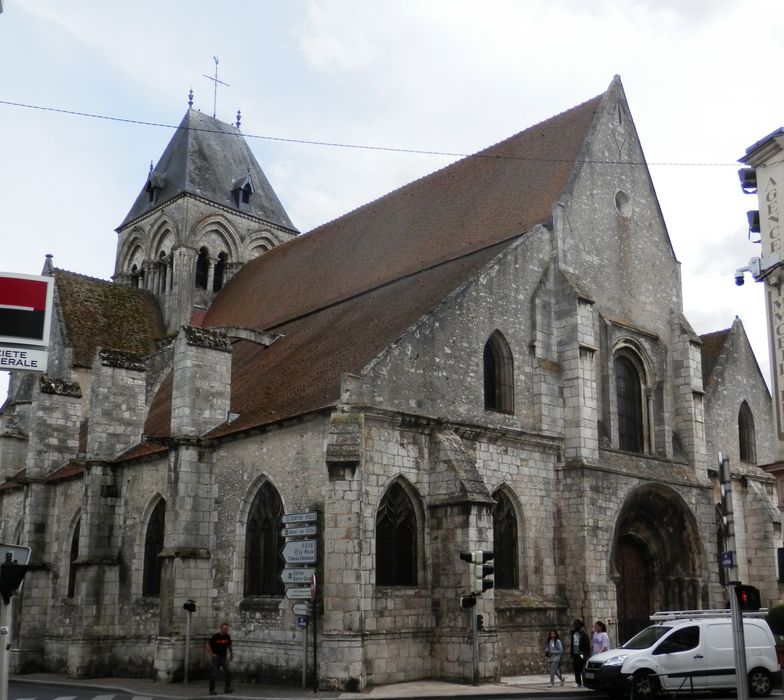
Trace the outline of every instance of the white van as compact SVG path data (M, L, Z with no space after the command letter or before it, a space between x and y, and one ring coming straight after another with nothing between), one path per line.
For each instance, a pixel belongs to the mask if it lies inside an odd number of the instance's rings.
M628 694L631 690L635 698L652 698L660 690L730 690L736 687L732 622L729 613L721 616L721 611L687 611L675 613L660 613L651 617L662 620L643 630L622 646L590 657L585 664L583 682L586 687L612 694ZM749 690L751 695L766 696L783 682L771 631L764 619L744 617L744 631Z

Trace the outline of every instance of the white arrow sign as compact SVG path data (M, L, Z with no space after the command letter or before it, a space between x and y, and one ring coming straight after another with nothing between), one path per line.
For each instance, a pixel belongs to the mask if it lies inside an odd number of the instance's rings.
M285 594L287 599L306 600L310 599L310 587L300 587L298 588L290 588L286 589Z
M291 537L313 536L317 535L317 528L316 524L311 526L305 526L284 528L281 532L281 535L286 538Z
M308 603L296 603L292 605L292 611L295 615L302 616L306 616L311 614L311 605Z
M301 568L297 569L285 568L281 571L280 578L284 584L303 583L309 583L315 572L315 568Z
M282 553L286 564L311 564L317 562L316 540L295 540L287 542L283 548Z
M316 522L318 518L318 513L314 511L312 512L295 513L282 516L281 520L282 524L299 523Z

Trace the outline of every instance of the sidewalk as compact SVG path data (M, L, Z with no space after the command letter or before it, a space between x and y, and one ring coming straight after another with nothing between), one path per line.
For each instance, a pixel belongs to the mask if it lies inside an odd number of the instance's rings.
M537 697L553 693L586 694L591 691L574 687L573 682L567 682L564 687L549 688L549 675L528 675L502 678L499 683L483 683L477 686L429 680L378 686L360 692L320 691L316 693L310 688L248 684L235 684L235 692L230 696L231 700L290 700L298 698L336 699L340 700L430 698L475 697L491 698L511 696ZM73 679L61 674L37 673L11 676L10 680L15 683L49 685L76 688L141 696L182 700L193 698L209 698L206 680L196 680L186 685L181 683L161 683L148 679L106 678L88 679Z

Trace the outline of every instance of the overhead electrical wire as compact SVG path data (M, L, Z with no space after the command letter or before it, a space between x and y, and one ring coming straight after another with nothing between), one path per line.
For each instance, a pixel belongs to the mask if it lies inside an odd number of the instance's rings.
M521 156L487 155L480 153L468 153L369 145L335 142L245 133L237 131L246 139L257 139L278 142L348 149L461 158L469 157L484 158L491 160L514 160L528 162L575 162L573 159L532 158ZM226 134L223 130L191 127L182 127L178 125L134 119L18 102L0 99L0 105L12 106L21 108L135 125L150 126L175 130L184 129L206 133ZM592 164L665 166L680 167L738 167L738 163L657 162L643 161L604 160L578 159L576 162Z

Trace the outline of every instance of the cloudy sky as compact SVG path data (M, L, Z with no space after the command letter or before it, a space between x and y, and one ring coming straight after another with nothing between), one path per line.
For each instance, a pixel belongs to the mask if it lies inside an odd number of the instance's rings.
M735 164L747 147L784 123L781 50L784 45L784 17L778 0L278 0L133 0L4 0L0 35L0 271L38 274L48 252L58 267L108 279L113 271L117 226L124 217L172 134L171 128L133 123L178 124L186 110L188 89L193 88L196 108L212 113L214 56L219 58L219 78L231 85L218 91L217 116L229 123L242 110L242 129L293 221L303 232L452 161L455 157L303 144L311 141L469 154L605 91L615 73L621 76L683 274L685 312L699 334L728 327L736 314L742 318L766 377L769 367L762 290L758 283L735 287L732 273L760 251L748 238L744 212L756 207L756 198L740 193ZM76 116L65 111L112 117L123 121ZM4 396L6 374L0 371L0 397Z

